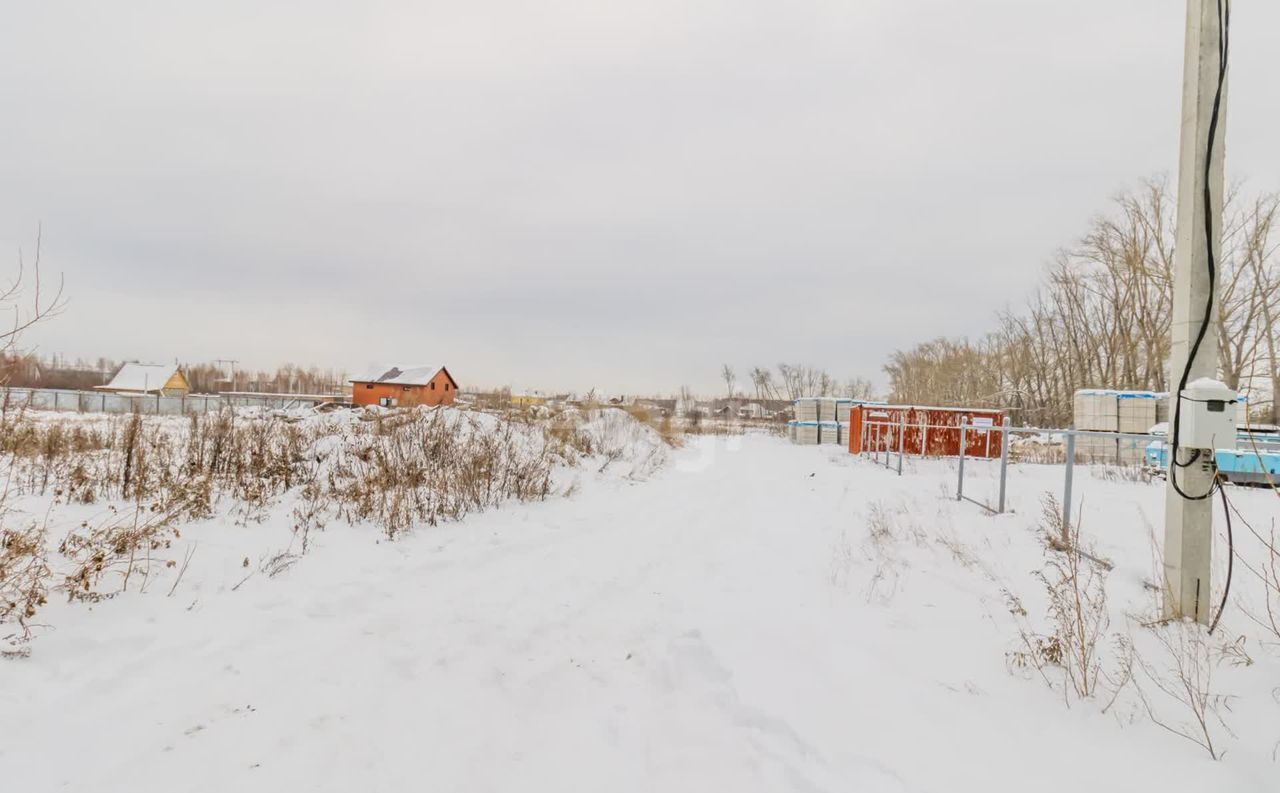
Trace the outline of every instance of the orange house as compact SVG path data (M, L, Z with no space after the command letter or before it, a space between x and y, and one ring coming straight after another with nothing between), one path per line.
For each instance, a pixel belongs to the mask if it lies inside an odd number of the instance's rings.
M409 366L397 366L376 370L364 378L352 380L352 402L358 406L366 405L399 406L454 404L458 386L444 366Z

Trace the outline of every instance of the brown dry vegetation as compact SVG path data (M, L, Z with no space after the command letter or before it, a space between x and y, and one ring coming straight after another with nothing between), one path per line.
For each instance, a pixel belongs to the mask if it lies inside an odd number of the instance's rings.
M592 457L604 458L602 469L630 454L635 431L646 432L615 411L622 422L598 421L589 425L580 413L547 420L522 411L496 415L456 410L415 409L334 416L302 424L269 415L205 414L183 419L134 416L102 417L94 421L13 413L0 416L0 464L5 470L4 490L0 494L0 622L18 623L22 639L30 638L30 621L55 589L72 599L93 601L128 589L134 580L144 589L155 565L175 566L167 553L185 521L211 517L220 507L237 522L261 521L286 493L296 496L290 517L304 553L311 533L334 519L374 526L391 539L416 525L433 525L510 501L544 500L551 492L553 469ZM102 504L103 513L53 537L50 518L21 518L5 505L30 496L47 498L52 510L67 504ZM662 461L651 454L640 461L646 473Z

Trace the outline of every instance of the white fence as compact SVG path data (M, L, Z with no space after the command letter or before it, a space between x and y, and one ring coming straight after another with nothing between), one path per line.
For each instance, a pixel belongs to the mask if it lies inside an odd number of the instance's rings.
M21 408L88 413L175 415L216 412L225 407L259 407L275 409L313 406L327 400L316 396L237 395L187 395L183 396L141 395L128 395L98 391L83 391L54 389L0 388L0 401L7 410Z

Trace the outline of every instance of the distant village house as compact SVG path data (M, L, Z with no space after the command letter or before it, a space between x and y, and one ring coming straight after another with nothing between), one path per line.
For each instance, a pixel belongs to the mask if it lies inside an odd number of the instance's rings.
M164 396L184 396L190 392L190 386L184 374L177 364L158 364L124 363L107 384L94 387L98 390L125 395L141 395L158 394Z
M545 394L538 392L525 392L521 393L512 393L510 399L511 405L517 407L528 407L546 405L550 399Z
M458 385L444 366L425 365L379 367L365 377L352 380L352 401L356 406L379 405L386 407L400 406L453 404L457 395Z

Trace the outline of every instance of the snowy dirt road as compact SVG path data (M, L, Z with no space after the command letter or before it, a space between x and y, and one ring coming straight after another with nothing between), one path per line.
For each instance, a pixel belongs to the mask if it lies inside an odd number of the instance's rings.
M287 526L193 526L205 563L173 596L128 594L95 606L58 606L31 659L0 664L0 789L8 791L761 791L999 791L1272 790L1262 762L1213 762L1177 736L1088 707L1065 708L1059 693L1007 671L1004 655L1015 638L996 583L978 569L1022 575L1033 566L1040 483L1038 471L1010 489L1016 514L994 517L945 496L953 469L944 462L913 462L903 478L834 450L794 447L774 438L751 436L693 441L649 482L587 476L574 496L472 516L461 524L421 529L394 543L374 543L369 532L335 524L316 537L313 551L284 575L244 580L236 561L252 548L287 542ZM932 536L956 541L907 550L887 577L862 544L873 505L915 503L917 522ZM1104 548L1135 563L1116 572L1139 594L1146 536L1118 520ZM1135 509L1157 509L1159 487L1098 481L1094 492L1138 490ZM966 553L991 563L966 564Z

